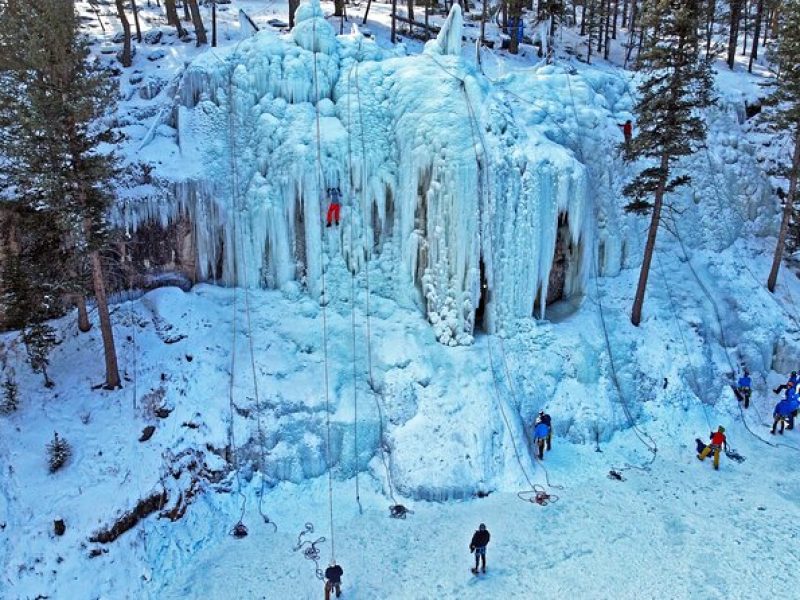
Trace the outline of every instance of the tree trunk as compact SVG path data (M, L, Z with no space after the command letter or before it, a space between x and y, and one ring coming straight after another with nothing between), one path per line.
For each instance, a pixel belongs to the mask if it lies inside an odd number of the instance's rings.
M480 31L480 43L482 47L485 42L485 28L488 16L488 0L483 0L482 5L482 11ZM427 25L427 1L426 3L426 27Z
M647 283L656 241L666 184L668 177L669 162L667 154L663 154L661 158L661 176L656 190L652 215L645 247L643 260L632 310L631 321L634 326L638 327L641 321L642 310Z
M730 69L734 70L737 41L738 40L739 24L741 16L743 0L731 0L730 5L730 23L728 49L727 63Z
M626 23L627 22L628 8L628 0L624 0L623 5L623 9L621 19L623 27Z
M774 292L781 263L790 220L792 215L797 188L798 171L800 170L800 124L797 124L795 134L795 145L794 152L789 180L789 192L785 202L779 234L772 265L768 280L767 287L770 292Z
M191 19L189 11L189 8L187 0L183 0L182 5L183 5L184 19L185 21L189 22Z
M136 0L131 0L131 5L134 17L134 20L137 37L137 42L142 44L142 35L141 31L137 5L136 4Z
M212 40L211 44L213 48L217 46L217 30L216 7L216 0L212 0Z
M751 7L746 0L744 0L743 27L744 25L744 35L742 51L742 56L746 56L747 52L748 33L748 14Z
M710 52L716 13L716 0L709 0L708 3L706 23L706 55L708 56Z
M132 63L131 40L131 33L130 24L124 11L123 0L115 0L115 2L119 18L123 28L124 38L122 54L121 53L120 61L123 67L129 67Z
M76 302L78 310L78 327L80 332L85 333L91 330L91 324L89 320L85 296L81 293L77 298Z
M414 0L407 0L407 7L409 23L408 22L409 32L411 34L413 25L412 24L414 20Z
M204 45L207 44L207 38L197 0L184 0L185 3L188 3L191 13L193 25L195 29L196 41L196 46Z
M397 0L392 0L391 27L391 42L396 44L396 16Z
M617 40L617 28L618 14L619 4L618 0L614 0L614 4L612 24L612 34L611 39Z
M344 16L344 0L334 0L334 11L333 16L340 17Z
M763 13L764 0L758 0L757 9L754 26L753 41L748 68L748 72L752 73L753 64L758 57L758 49Z
M362 24L366 24L369 11L371 6L371 1L373 0L368 0L364 15L362 22ZM293 0L296 1L298 0Z
M295 25L295 15L296 11L299 6L300 0L289 0L289 25L290 29L293 29ZM366 23L366 14L365 19L364 23Z
M607 0L599 0L599 4L597 18L597 51L598 53L602 52L603 48L603 17L606 5Z
M508 5L509 15L509 25L510 29L508 31L510 36L509 47L508 49L510 54L517 54L518 52L520 40L518 35L519 31L519 25L521 17L522 5L522 0L511 0Z
M586 36L587 12L587 6L590 0L583 0L582 11L580 35L581 36Z
M106 382L104 387L109 390L121 387L111 321L107 301L104 276L101 261L98 251L93 251L90 255L94 291L97 304L104 350L106 371Z
M165 0L164 3L168 23L176 27L177 34L180 39L185 36L185 32L178 16L176 5L176 0Z
M605 27L605 36L604 59L608 61L610 49L611 15L611 0L606 0Z

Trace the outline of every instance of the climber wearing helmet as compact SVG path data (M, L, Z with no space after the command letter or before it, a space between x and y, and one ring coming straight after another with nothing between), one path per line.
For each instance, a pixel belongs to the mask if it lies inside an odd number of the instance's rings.
M696 457L702 462L707 456L713 452L714 467L715 471L719 469L719 461L721 451L724 447L727 451L727 443L725 433L724 435L725 429L723 426L719 426L717 431L710 434L711 439L711 443L702 450Z
M338 227L340 220L340 215L341 203L340 205L341 191L337 188L330 188L327 190L330 203L328 208L326 221L327 221L326 227L331 227L333 221Z
M743 376L739 378L736 389L739 400L744 402L744 407L746 410L749 406L752 389L752 381L747 370L744 370Z
M337 565L335 561L331 561L330 565L326 570L324 575L326 579L325 588L325 600L329 600L330 598L331 591L335 591L337 599L341 594L341 578L343 574L343 570L341 566Z
M787 390L792 387L796 385L798 381L798 376L797 371L792 371L791 374L786 383L780 385L772 391L776 394L778 394L782 391Z
M551 422L551 417L543 411L540 411L534 423L534 442L538 450L539 459L543 460L545 445L546 445L548 451L551 450L552 431Z
M478 574L479 561L482 561L482 572L486 573L486 547L490 540L490 534L485 524L481 523L478 529L473 535L469 548L470 548L470 552L474 552L475 556L475 566L472 570L473 574Z

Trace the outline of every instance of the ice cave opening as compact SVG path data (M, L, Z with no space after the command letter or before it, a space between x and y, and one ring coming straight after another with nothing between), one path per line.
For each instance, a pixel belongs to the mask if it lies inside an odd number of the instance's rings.
M570 234L569 213L560 211L557 222L555 246L548 281L544 310L542 312L542 285L537 290L533 310L533 316L543 315L550 320L561 320L576 310L575 297L579 291L573 284L575 280L575 274L580 271L581 241L574 245Z

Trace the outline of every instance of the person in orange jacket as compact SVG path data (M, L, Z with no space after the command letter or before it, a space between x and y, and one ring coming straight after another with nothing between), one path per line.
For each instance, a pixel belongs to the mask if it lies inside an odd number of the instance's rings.
M723 448L727 450L727 441L724 433L725 429L723 426L719 426L717 431L710 434L711 439L711 443L702 450L696 457L702 462L707 456L713 452L714 467L715 471L719 469L720 452Z

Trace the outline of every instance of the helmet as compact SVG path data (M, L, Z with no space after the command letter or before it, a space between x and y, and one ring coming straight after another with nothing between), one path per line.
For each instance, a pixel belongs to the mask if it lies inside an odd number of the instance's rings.
M486 530L486 525L483 523L482 522L479 526L479 530L483 531Z
M718 429L718 430L720 433L724 433L725 432L725 428L723 426L719 426Z
M332 560L329 565L330 567L334 567L336 566L336 562Z
M746 368L744 371L744 376L749 376L749 372Z
M545 412L544 410L540 410L539 415L542 416L546 413Z

